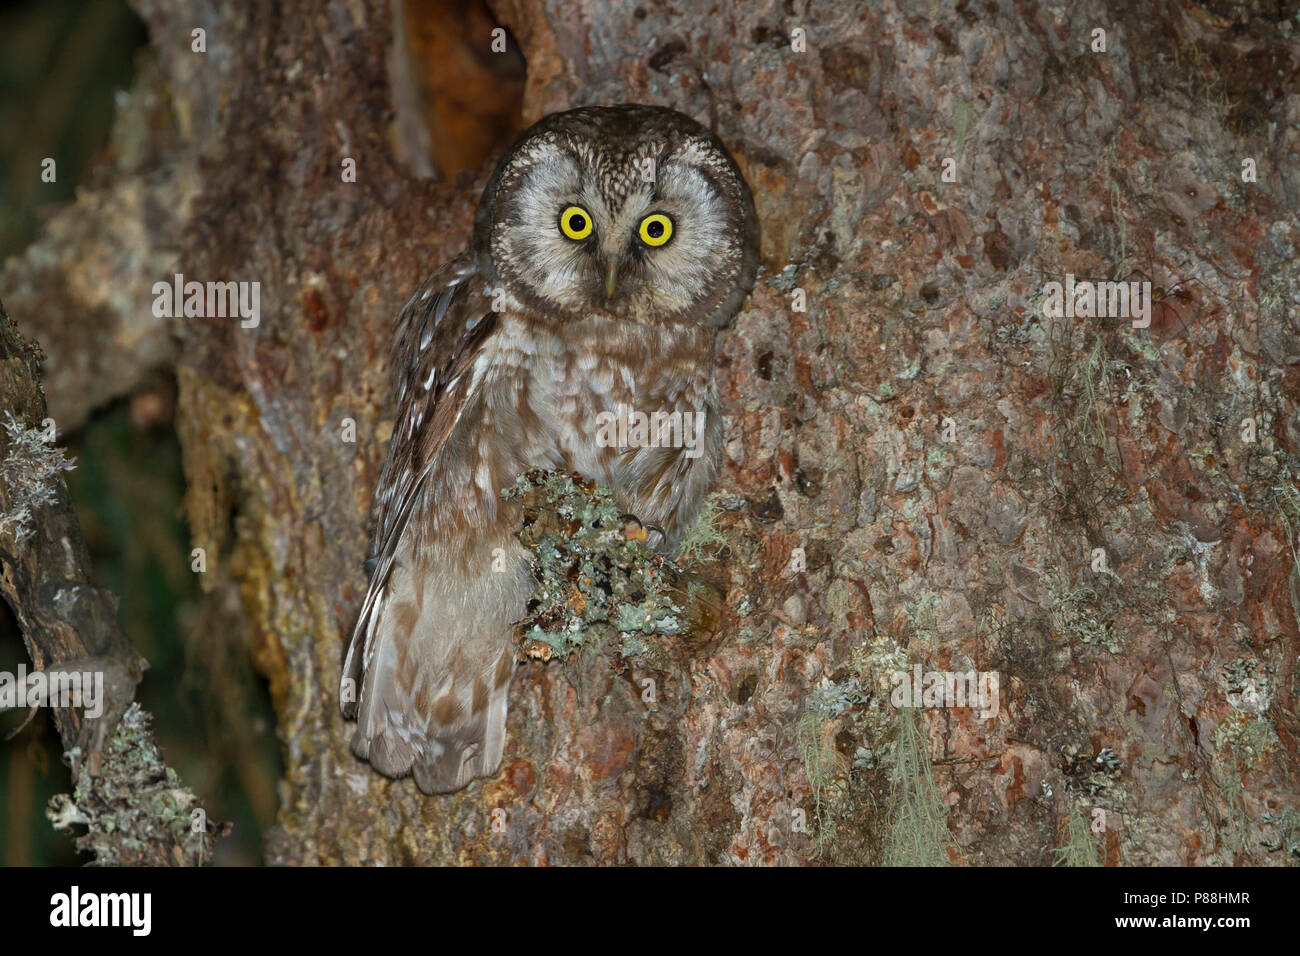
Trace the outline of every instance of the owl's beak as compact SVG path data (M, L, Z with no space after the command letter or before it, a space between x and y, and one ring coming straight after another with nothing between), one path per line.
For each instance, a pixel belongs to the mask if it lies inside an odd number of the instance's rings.
M606 298L612 298L617 284L617 280L618 262L615 260L610 262L607 266L604 283L604 289Z

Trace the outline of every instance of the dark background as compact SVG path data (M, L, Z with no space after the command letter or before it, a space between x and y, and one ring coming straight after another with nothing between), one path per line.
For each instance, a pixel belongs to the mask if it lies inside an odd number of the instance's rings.
M184 488L178 443L173 427L174 383L162 377L149 388L98 412L82 429L60 437L78 466L66 476L94 563L97 582L120 596L120 622L151 666L136 696L155 717L154 728L169 764L212 800L214 818L234 822L232 835L218 844L217 863L246 864L261 862L261 831L273 821L280 768L272 713L263 683L245 660L222 659L223 649L187 640L200 589L189 569L189 538L180 507ZM49 212L74 199L77 187L94 181L97 167L108 160L115 96L131 84L148 39L145 25L121 0L34 0L0 5L0 260L21 251L37 234ZM16 735L0 743L0 862L4 865L76 864L80 862L68 836L53 829L43 813L50 798L71 786L49 711L41 709L25 727L26 711L0 714L0 735ZM0 671L32 664L7 606L0 602ZM45 156L56 160L57 181L43 184L39 172Z

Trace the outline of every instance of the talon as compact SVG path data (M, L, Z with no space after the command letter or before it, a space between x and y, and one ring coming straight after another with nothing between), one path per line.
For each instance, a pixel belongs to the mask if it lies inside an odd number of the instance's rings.
M624 522L624 527L623 532L626 540L647 541L649 536L646 528L638 517L631 514L620 515L620 520Z

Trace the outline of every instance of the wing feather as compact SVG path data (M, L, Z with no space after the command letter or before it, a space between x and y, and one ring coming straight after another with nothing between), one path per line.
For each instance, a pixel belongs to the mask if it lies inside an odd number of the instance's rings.
M374 650L374 636L401 537L421 496L424 484L441 448L464 412L472 384L468 371L497 323L483 296L484 283L467 251L426 279L406 303L396 323L392 361L398 398L392 435L371 508L373 527L368 565L370 569L369 586L347 652L340 691L341 708L345 717L355 716L362 681ZM346 693L350 679L352 694Z

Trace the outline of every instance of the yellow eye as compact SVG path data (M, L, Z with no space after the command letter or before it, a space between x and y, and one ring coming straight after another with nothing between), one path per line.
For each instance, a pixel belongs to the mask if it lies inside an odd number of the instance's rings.
M646 216L641 222L639 228L639 236L642 242L651 247L659 247L665 245L673 235L673 221L666 215L657 213Z
M591 217L581 206L572 205L565 208L561 213L559 222L561 230L566 237L576 241L584 239L591 234L593 227Z

